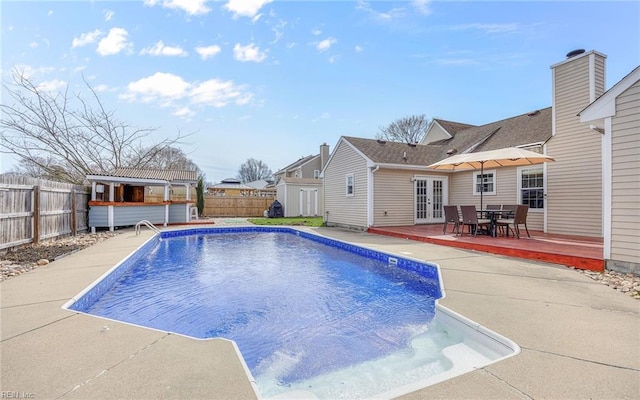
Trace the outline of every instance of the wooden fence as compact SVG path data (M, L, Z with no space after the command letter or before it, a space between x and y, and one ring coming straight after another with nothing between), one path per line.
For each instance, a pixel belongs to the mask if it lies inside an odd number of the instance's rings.
M264 213L269 207L275 199L275 196L260 197L258 196L205 196L205 204L203 212L203 217L263 217Z
M3 174L0 178L0 250L28 243L37 243L41 240L67 235L74 235L78 232L88 230L88 203L91 191L86 187L22 176Z

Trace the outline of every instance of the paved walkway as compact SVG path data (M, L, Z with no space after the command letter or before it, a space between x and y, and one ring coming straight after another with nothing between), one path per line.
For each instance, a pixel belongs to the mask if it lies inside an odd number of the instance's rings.
M327 236L383 251L438 263L441 267L447 296L441 304L515 341L523 349L519 355L442 383L405 395L403 399L471 398L476 399L640 399L640 302L564 267L383 236L325 228L311 229ZM248 399L257 397L234 344L223 339L197 340L67 311L60 307L150 237L149 230L139 236L125 230L120 235L25 274L1 283L0 388L2 397L45 399Z

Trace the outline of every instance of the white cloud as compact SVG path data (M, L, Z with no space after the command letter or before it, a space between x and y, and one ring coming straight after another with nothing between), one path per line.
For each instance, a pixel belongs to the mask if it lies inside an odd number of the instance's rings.
M265 60L267 56L266 52L261 52L259 48L252 43L242 47L239 43L234 46L234 58L239 61L244 62L250 61L257 62L261 62Z
M216 107L223 107L232 102L239 105L247 104L253 96L251 93L244 91L242 87L234 84L233 81L224 81L216 79L212 79L199 84L191 90L190 95L192 102L199 104L204 104Z
M72 40L72 48L81 47L95 42L103 33L98 29L91 32L83 33L78 37Z
M110 21L113 17L115 14L115 12L110 10L105 9L104 11L104 15L105 21Z
M176 75L169 73L158 72L151 76L129 83L126 93L122 94L119 98L132 102L156 103L162 107L175 107L174 115L189 118L196 113L183 103L187 100L194 104L218 107L223 107L231 103L238 105L244 105L251 101L254 95L241 85L237 85L232 81L225 81L218 79L212 79L202 82L191 83Z
M514 32L518 30L518 24L514 23L500 24L487 24L473 23L475 24L457 25L452 27L451 30L467 30L474 29L483 31L490 34L501 33Z
M40 45L38 43L34 41L34 42L29 43L29 47L32 48L36 48Z
M156 0L144 0L144 6L153 6L160 5L165 8L174 9L179 9L185 11L187 14L192 15L206 14L212 10L206 6L207 0L162 0L164 1Z
M63 88L67 85L67 82L62 80L54 79L55 80L41 82L37 86L37 88L44 91L55 92L56 92Z
M211 46L201 47L196 47L195 50L200 56L203 60L213 57L219 53L221 52L221 50L220 46L216 45L209 45Z
M321 41L316 44L316 47L319 52L324 52L330 49L331 46L337 42L336 38L330 37Z
M313 29L311 33L315 36L319 36L322 32L321 30L316 28L317 29Z
M356 8L362 10L372 17L374 21L382 23L389 23L403 18L410 14L404 7L398 7L392 8L385 12L378 11L373 9L367 1L358 0Z
M412 3L413 7L420 13L424 15L429 15L431 14L431 10L429 6L430 6L431 0L413 0Z
M242 17L246 17L253 18L257 15L262 7L267 4L273 0L229 0L223 7L234 14L234 18Z
M131 47L131 43L127 41L128 32L122 28L112 28L109 32L106 37L99 41L97 50L98 54L105 56L117 54L123 50Z
M195 112L193 111L188 107L180 107L173 112L173 115L183 118L188 119L194 116L195 116Z
M179 99L186 96L191 85L181 77L170 73L164 73L158 72L153 75L130 83L127 87L127 93L121 96L124 100L134 101L139 100L143 102L150 102L154 100L164 100Z
M158 41L154 46L142 49L140 53L141 55L164 56L187 56L188 54L186 51L179 47L173 46L165 46L163 41Z
M93 87L93 88L97 93L104 92L108 91L109 89L107 85L105 84L100 84Z
M47 15L50 16L52 16L54 12L53 10L49 10Z
M16 73L28 79L35 79L37 76L50 74L56 71L54 67L34 67L24 64L16 65L12 70L12 74Z
M364 47L360 45L356 45L354 48L355 52L359 53L363 51L364 51Z

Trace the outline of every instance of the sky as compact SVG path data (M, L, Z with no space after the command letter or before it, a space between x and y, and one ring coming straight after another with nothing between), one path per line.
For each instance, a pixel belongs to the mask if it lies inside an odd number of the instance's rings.
M146 145L182 134L189 134L179 146L199 167L211 184L237 175L241 165L251 158L264 162L274 173L302 157L320 153L320 144L328 143L332 152L341 136L374 138L381 128L398 119L414 115L480 125L551 106L551 66L564 60L568 52L576 49L595 50L607 55L607 90L640 64L640 1L624 1L405 1L151 0L137 1L0 1L1 73L3 85L11 81L11 71L18 68L47 90L82 90L85 79L97 92L105 108L134 127L155 129L145 140ZM0 154L0 173L15 167L16 159L6 154ZM13 103L2 87L2 104Z

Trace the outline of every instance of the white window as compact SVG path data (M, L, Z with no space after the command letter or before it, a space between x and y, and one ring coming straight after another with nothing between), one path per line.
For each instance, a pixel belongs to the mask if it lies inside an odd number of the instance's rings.
M484 196L485 195L496 195L496 175L495 170L484 170L482 176L479 171L473 173L473 195L480 195L481 189Z
M319 179L320 174L320 170L314 170L314 179Z
M544 170L542 166L537 166L533 167L524 167L518 169L518 204L528 205L530 210L541 210L545 208L544 189Z
M354 176L353 174L350 174L346 175L346 196L354 196Z

